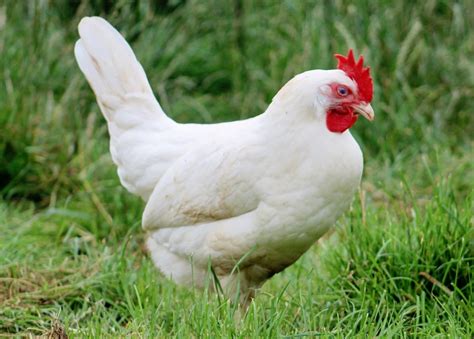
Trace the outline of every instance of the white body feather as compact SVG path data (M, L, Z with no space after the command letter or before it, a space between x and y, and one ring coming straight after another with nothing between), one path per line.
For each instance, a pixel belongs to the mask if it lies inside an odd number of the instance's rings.
M315 90L333 79L352 87L357 86L341 71L310 71L298 75L280 90L265 113L255 118L229 123L205 125L176 123L167 117L154 97L144 72L126 41L111 25L101 18L84 18L79 25L80 40L76 44L75 52L78 63L94 91L103 114L107 120L111 139L110 148L121 182L129 191L142 197L147 203L143 217L143 227L149 234L148 244L153 260L162 272L181 284L203 286L210 263L224 287L232 288L237 280L244 298L248 298L265 280L293 263L324 233L347 208L360 182L363 161L361 150L348 131L341 134L329 132L324 123L324 96L317 96ZM233 270L238 261L240 274Z

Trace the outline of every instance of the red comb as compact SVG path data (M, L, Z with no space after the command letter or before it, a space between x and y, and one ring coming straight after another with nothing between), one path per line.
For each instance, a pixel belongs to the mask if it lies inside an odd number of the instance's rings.
M370 67L363 68L363 56L360 56L357 62L355 61L353 51L351 48L348 53L347 57L339 54L334 55L338 60L337 68L342 70L352 79L357 83L358 88L359 92L359 96L361 100L368 103L371 102L373 95L373 83L372 79L370 75Z

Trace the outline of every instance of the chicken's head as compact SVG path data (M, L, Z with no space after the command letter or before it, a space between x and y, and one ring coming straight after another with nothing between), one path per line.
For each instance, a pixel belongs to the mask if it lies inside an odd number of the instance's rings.
M362 55L356 62L352 49L350 49L347 56L337 55L338 65L338 70L315 70L302 73L293 78L282 88L274 99L285 106L298 107L300 111L308 112L310 116L317 118L324 122L328 130L335 133L341 133L352 127L357 120L359 113L370 121L374 120L374 112L370 104L373 96L373 85L369 67L364 67Z
M333 132L342 132L351 127L357 120L358 114L362 115L370 121L374 119L374 112L370 104L373 96L373 84L369 67L363 68L363 56L360 56L356 64L352 49L350 49L347 57L340 55L336 55L338 62L338 69L344 71L345 75L352 80L352 86L337 82L329 84L326 93L332 100L333 105L327 109L326 123L329 130Z

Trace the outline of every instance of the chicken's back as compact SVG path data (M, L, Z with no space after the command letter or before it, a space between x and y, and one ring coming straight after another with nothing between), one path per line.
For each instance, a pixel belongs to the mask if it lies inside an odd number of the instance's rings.
M107 122L110 138L110 151L112 159L118 168L118 174L122 184L128 191L141 197L146 201L163 175L174 163L198 144L210 139L217 138L234 133L239 134L238 129L246 127L247 123L243 121L228 123L204 125L196 124L178 124L167 116L154 96L144 71L126 40L106 21L99 17L87 17L82 19L79 25L80 38L75 45L75 55L80 68L85 75L96 96L98 104Z

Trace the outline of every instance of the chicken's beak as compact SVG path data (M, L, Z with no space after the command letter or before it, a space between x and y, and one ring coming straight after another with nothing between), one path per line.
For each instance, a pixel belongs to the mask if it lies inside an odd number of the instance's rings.
M375 116L372 106L369 104L364 103L360 103L360 104L354 106L354 110L358 113L365 117L366 119L370 121L374 120Z

